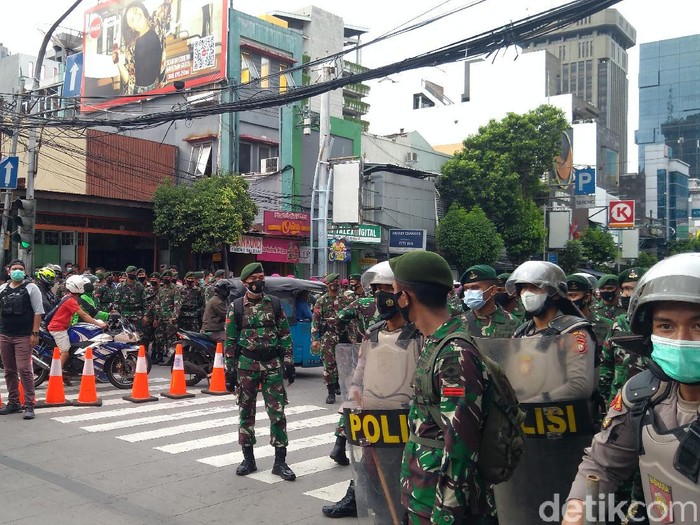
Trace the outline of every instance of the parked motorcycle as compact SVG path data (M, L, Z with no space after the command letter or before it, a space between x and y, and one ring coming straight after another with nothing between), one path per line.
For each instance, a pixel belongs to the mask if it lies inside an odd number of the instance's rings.
M85 352L88 347L92 348L96 381L107 382L120 389L130 389L133 384L139 348L137 344L141 337L131 322L120 316L111 316L106 331L94 325L87 323L78 323L67 329L71 345L69 358L64 367L64 373L68 378L81 376L85 359ZM48 378L55 344L52 335L42 326L39 336L40 340L33 350L33 356L35 375L35 385L39 386ZM149 360L148 365L149 372L151 364Z
M178 330L177 334L178 342L182 345L183 353L183 365L185 370L186 386L194 386L207 377L212 373L213 366L216 349L216 343L203 333ZM166 358L171 367L174 359L174 349L170 349L169 354Z

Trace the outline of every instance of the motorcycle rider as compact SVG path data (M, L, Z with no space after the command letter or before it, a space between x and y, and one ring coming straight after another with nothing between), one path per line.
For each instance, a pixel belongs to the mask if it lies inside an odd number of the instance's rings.
M596 434L582 461L568 497L567 509L563 523L567 525L582 524L587 515L599 516L605 514L600 507L608 502L595 494L592 501L587 495L585 484L588 476L599 476L599 494L609 495L640 466L646 510L653 522L682 524L697 523L699 519L697 504L700 500L698 451L700 437L700 253L687 253L669 257L656 264L642 276L631 298L628 313L632 333L638 337L633 350L651 356L648 369L631 378L618 393L611 405L600 432ZM618 502L612 502L613 508L605 508L609 512L616 512Z
M97 280L97 277L92 275L83 274L83 278L85 279L84 289L84 293L78 298L78 302L81 308L88 314L96 319L106 322L109 320L109 313L105 311L100 311L94 296L94 284ZM72 316L71 325L73 325L80 321L77 313Z
M50 267L43 267L36 271L34 282L40 290L42 297L42 301L44 312L48 312L55 307L57 300L55 295L52 290L56 280L56 274Z

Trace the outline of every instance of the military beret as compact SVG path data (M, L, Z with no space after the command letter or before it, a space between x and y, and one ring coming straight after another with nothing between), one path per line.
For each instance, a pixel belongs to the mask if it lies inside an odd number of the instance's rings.
M161 277L164 278L172 278L173 276L173 274L171 270L166 270L161 273Z
M143 273L146 274L146 270L143 268L139 268L137 271L138 275L139 274Z
M325 283L328 284L338 279L339 278L339 274L337 273L330 273L326 275L325 279Z
M187 273L186 271L185 277L186 279L192 277L190 278L195 278L195 273L192 271L188 271Z
M97 279L103 279L105 277L105 273L101 271L97 271L95 275L99 278Z
M416 250L392 259L389 262L396 280L407 283L420 283L436 285L448 289L452 289L454 283L451 270L446 260L436 253L423 250Z
M225 274L225 270L221 269L217 270L216 270L214 274L214 277L223 277Z
M159 279L161 278L161 274L158 272L153 272L150 276L150 278L154 278Z
M633 267L635 268L630 268L621 273L618 278L618 282L620 286L624 283L629 282L638 282L641 277L644 273L644 269Z
M135 266L131 265L127 267L125 271L126 273L135 272L137 271L137 268Z
M603 288L604 286L611 285L618 286L618 277L612 274L607 274L600 277L597 284L597 288Z
M505 285L506 282L511 275L511 273L509 273L505 272L507 273L502 273L497 276L499 281L499 284L504 285Z
M361 280L361 274L355 273L354 274L350 274L349 277L350 280Z
M571 275L567 277L567 286L569 292L581 292L588 293L591 289L591 283L584 276L580 275Z
M495 271L491 266L485 265L474 265L467 269L462 275L459 282L462 284L484 281L495 281L499 279Z
M197 272L193 272L195 277L199 279L203 278L205 274L205 272L203 271L195 271Z
M249 264L245 266L241 272L240 279L243 280L247 279L251 275L255 273L259 273L264 272L262 264L259 262L255 262Z

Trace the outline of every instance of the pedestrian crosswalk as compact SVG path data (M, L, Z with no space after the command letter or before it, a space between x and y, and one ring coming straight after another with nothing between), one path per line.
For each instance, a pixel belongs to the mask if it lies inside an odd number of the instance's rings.
M98 395L104 404L100 407L87 407L71 406L46 408L37 413L57 423L70 426L88 434L108 437L140 447L146 447L170 457L177 457L216 469L234 468L244 459L238 441L238 407L231 396L210 396L198 395L194 398L175 400L160 398L158 402L137 405L120 398L129 392L115 389L108 385L98 385ZM299 493L327 502L339 500L344 494L352 474L348 467L340 467L327 456L335 440L334 431L338 420L337 407L300 404L286 407L287 427L289 436L288 463L299 479L308 480ZM276 451L267 442L270 431L263 401L257 401L255 454L260 470L245 477L268 486L284 482L281 478L271 474L272 460ZM167 379L150 378L152 395L167 387ZM66 398L71 399L77 398L77 387L66 387ZM315 475L337 469L337 473L322 477ZM323 479L333 481L330 485L323 485ZM36 398L41 399L43 393L38 389ZM290 485L286 490L299 490ZM313 486L316 478L319 486Z

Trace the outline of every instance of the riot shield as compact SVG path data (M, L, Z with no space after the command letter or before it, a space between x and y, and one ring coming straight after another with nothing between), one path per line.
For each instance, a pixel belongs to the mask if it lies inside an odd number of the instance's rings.
M412 393L412 383L420 348L415 340L397 342L395 337L380 337L378 342L366 341L360 345L336 345L336 356L344 401L341 405L355 486L359 522L370 525L399 525L404 513L400 500L400 469L404 446L409 437L408 414Z
M595 387L594 374L594 362L595 348L581 336L567 335L510 339L478 339L478 345L482 352L501 365L508 377L526 414L526 419L522 426L526 441L525 451L510 481L495 486L496 503L500 524L505 525L516 524L523 525L543 523L542 510L549 503L559 507L564 504L585 448L590 445L593 434L591 397Z

